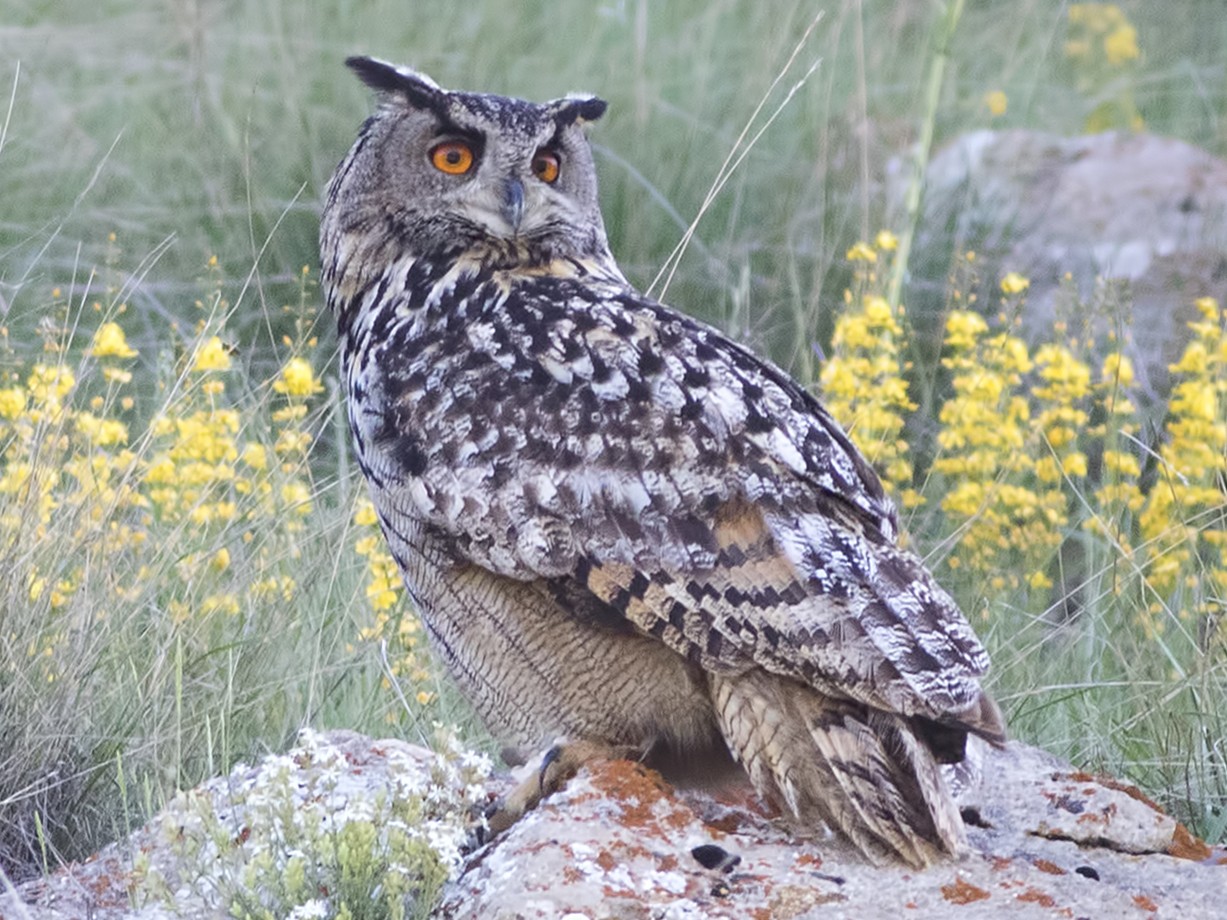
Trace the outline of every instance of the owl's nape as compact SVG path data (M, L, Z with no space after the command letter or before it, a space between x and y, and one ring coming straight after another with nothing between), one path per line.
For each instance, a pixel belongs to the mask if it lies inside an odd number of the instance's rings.
M630 286L608 251L585 124L601 116L605 102L578 94L545 103L444 89L422 74L365 57L348 64L381 98L329 185L321 222L322 282L339 331L350 428L383 530L433 647L491 731L508 748L532 752L561 737L596 749L664 750L680 764L737 760L757 790L809 829L825 821L871 857L922 865L960 850L965 832L938 765L961 758L967 734L1003 743L1001 715L980 685L989 659L957 606L913 552L898 545L895 509L870 465L813 395L770 362Z

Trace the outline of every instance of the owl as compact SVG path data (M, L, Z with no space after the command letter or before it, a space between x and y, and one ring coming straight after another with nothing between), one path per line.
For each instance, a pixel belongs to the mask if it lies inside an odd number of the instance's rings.
M965 830L939 765L960 762L969 733L1003 743L1002 716L981 685L988 657L954 602L913 553L899 545L895 511L870 465L813 395L773 364L715 330L637 291L620 272L607 244L586 128L603 115L604 100L575 94L542 104L494 95L446 90L421 73L361 56L346 62L380 99L328 185L321 226L322 287L337 324L353 443L384 533L435 651L492 733L515 751L551 750L545 763L574 763L601 752L631 753L680 781L739 769L799 832L834 828L874 861L924 866L961 850Z

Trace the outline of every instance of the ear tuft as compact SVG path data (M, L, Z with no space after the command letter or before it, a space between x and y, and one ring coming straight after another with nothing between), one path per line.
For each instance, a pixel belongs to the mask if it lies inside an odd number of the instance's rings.
M369 87L378 92L402 98L414 107L425 108L438 112L446 108L446 92L427 76L409 68L397 66L376 58L364 56L350 56L344 62Z
M572 94L549 104L554 117L560 128L573 124L581 124L599 119L604 113L608 105L606 101L595 96L578 94Z

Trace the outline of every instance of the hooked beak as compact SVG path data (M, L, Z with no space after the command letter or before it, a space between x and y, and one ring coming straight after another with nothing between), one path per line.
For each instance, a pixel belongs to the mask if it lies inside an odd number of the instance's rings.
M501 207L501 214L510 226L513 232L518 234L524 211L524 186L518 178L508 178L505 183L503 191L503 199Z

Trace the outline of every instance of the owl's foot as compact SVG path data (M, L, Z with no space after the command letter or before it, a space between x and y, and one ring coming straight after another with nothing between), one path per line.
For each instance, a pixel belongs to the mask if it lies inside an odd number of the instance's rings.
M505 831L543 799L562 788L587 763L600 760L641 759L644 754L643 750L632 746L616 745L597 740L582 739L573 741L560 741L543 754L539 767L502 800L495 803L486 810L484 827L476 831L477 843L484 843Z

